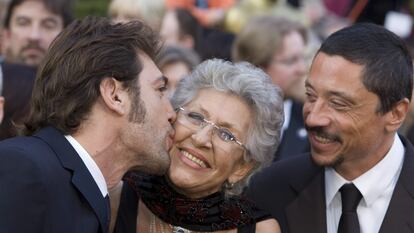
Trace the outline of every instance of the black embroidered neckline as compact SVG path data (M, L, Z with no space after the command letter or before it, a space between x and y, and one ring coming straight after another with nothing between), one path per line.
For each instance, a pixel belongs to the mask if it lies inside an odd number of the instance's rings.
M134 173L130 173L125 179L133 188L146 206L159 218L165 222L176 226L180 226L193 231L214 231L234 229L249 224L255 223L254 213L255 207L251 202L243 198L238 197L224 198L224 194L220 192L212 194L206 197L198 199L191 199L177 192L171 187L163 176L151 176Z

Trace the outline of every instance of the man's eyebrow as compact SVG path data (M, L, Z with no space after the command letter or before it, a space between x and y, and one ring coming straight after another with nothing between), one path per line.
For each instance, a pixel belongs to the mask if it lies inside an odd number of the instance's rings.
M42 22L57 22L59 21L55 18L53 17L50 17L42 19Z
M329 94L335 96L337 96L345 100L351 102L349 103L355 104L355 101L353 97L352 99L352 96L344 92L338 91L329 91Z
M165 85L167 85L169 80L166 76L162 75L164 76L161 77L165 83Z
M17 15L13 18L16 20L25 19L31 19L29 16L25 15Z
M313 85L307 80L305 80L304 86L307 94L308 92L309 91L313 91L311 92L315 91Z
M162 82L163 83L166 85L168 84L168 78L165 76L163 75L159 77L155 80L154 80L153 84L154 82L154 84Z
M333 90L328 92L329 96L337 96L351 103L351 104L355 104L356 103L353 97L350 95L344 92L340 91L333 91ZM305 87L308 88L313 89L313 87L307 79L305 82Z

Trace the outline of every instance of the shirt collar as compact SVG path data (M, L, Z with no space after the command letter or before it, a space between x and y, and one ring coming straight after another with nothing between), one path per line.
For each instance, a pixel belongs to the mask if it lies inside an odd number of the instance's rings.
M368 206L372 204L383 193L382 191L384 190L397 180L403 163L405 149L399 137L395 136L393 145L389 151L383 159L376 165L371 169L365 173L354 180L353 182L360 191L364 198Z
M286 99L284 102L284 121L282 127L282 132L288 128L290 121L291 115L291 111L293 103L293 101L289 99Z
M108 193L107 185L104 177L101 171L98 166L87 151L84 148L76 139L69 135L65 135L65 137L76 151L89 171L101 192L103 197L105 197Z
M371 205L378 198L383 194L382 190L384 190L391 184L397 180L402 167L405 150L403 145L399 137L395 135L394 140L391 148L384 158L380 161L372 168L357 178L352 181L348 181L339 175L334 169L329 167L325 168L326 205L328 206L331 203L335 195L342 186L343 184L352 182L358 189L360 191L367 206Z
M344 184L349 182L343 178L331 167L326 167L325 170L325 188L326 202L326 206L329 206L338 191L342 186Z

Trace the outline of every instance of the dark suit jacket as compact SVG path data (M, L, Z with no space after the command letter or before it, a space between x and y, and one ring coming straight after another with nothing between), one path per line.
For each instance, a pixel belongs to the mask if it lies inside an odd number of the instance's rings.
M17 132L13 122L18 123L22 123L23 119L28 115L29 109L29 104L34 83L36 74L36 69L32 67L16 64L1 63L3 74L3 88L2 95L5 99L4 113L4 117L3 121L0 125L0 140L16 136Z
M305 154L278 162L252 178L247 194L262 208L269 211L279 222L282 232L297 233L326 233L326 215L325 198L324 169L315 165L312 160L309 154ZM408 141L402 138L406 150L402 170L381 227L379 233L414 233L414 148Z
M106 202L92 176L74 149L59 131L50 126L39 131L36 135L29 137L20 137L4 140L0 144L0 233L7 233L76 233L102 233L107 231L108 210Z
M283 134L282 140L276 152L274 160L279 160L288 158L292 156L305 153L310 151L310 147L306 131L304 125L302 110L303 105L299 102L293 101L291 110L291 114L290 121L288 127Z

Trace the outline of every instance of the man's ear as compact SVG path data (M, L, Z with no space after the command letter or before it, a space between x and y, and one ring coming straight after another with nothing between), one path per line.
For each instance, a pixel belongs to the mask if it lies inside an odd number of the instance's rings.
M386 130L388 132L395 132L399 129L406 117L409 109L409 105L410 105L409 101L406 97L397 103L393 106L390 112L386 113L388 115L387 119Z
M106 107L112 111L120 115L123 115L127 113L129 105L129 95L127 91L123 86L121 82L120 82L114 78L110 77L106 77L101 81L100 86L100 93L103 101Z
M4 104L5 100L3 96L0 96L0 123L2 122L4 115Z

